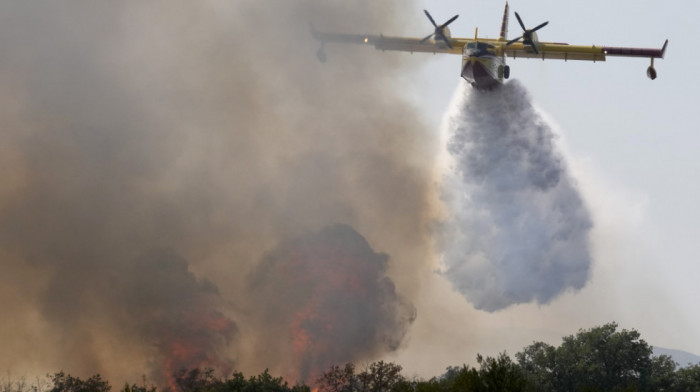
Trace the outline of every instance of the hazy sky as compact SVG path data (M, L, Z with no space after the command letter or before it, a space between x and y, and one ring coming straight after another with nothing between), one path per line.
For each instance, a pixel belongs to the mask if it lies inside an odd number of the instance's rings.
M445 290L443 307L455 309L453 323L469 322L484 327L480 330L460 333L460 328L432 326L434 334L453 334L455 348L492 353L505 349L512 353L537 338L557 344L563 335L614 320L624 328L636 328L650 344L700 353L700 315L697 310L698 247L700 211L695 204L700 197L697 120L695 113L700 79L692 70L700 55L683 50L696 31L691 17L700 9L694 1L674 1L671 5L653 2L595 0L583 3L548 0L511 1L510 39L521 32L512 11L517 11L529 28L547 20L551 23L538 33L540 40L585 45L660 47L667 37L670 41L666 59L655 61L659 78L652 82L645 75L649 59L610 58L604 63L522 60L510 61L511 78L519 79L530 92L535 103L560 133L559 143L593 213L594 272L591 283L579 293L569 293L547 306L516 306L495 314L476 312ZM428 121L439 123L459 81L459 57L427 55L423 76L402 82L417 104L424 106ZM479 36L497 38L505 2L484 1L426 0L422 2L439 23L458 13L461 17L450 26L453 37L473 37L475 27L479 26ZM430 25L419 8L400 34L420 37L430 32Z

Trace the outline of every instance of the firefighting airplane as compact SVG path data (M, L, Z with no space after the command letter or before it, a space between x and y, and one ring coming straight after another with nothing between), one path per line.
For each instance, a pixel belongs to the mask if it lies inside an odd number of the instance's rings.
M312 27L312 36L321 42L321 46L316 55L321 62L326 62L326 55L323 48L324 43L348 43L374 45L376 49L381 50L435 53L462 54L461 76L478 90L489 90L503 83L510 75L510 69L506 62L506 58L527 58L595 61L605 61L607 56L651 58L651 64L647 69L647 76L653 80L658 76L654 66L654 58L663 58L668 44L667 39L661 49L571 45L563 43L540 42L536 33L550 22L545 22L528 30L518 13L514 13L524 34L509 41L507 37L509 14L509 7L506 3L499 39L478 38L478 27L473 38L452 38L448 26L458 18L458 14L439 26L426 9L425 14L435 28L433 33L421 39L413 38L319 32Z

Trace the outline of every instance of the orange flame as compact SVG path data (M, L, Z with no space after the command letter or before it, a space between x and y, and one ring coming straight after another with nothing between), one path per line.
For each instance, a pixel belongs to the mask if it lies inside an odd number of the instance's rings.
M286 378L312 385L329 367L368 358L383 349L393 350L397 347L413 317L413 308L396 294L393 283L386 275L387 256L373 251L365 239L349 226L334 225L308 236L279 245L275 251L269 254L259 268L254 287L257 295L270 301L270 305L265 314L269 323L282 323L287 327L290 351L293 355L294 369ZM280 304L280 297L284 300L284 305Z
M224 359L219 357L218 349L220 344L230 341L236 330L235 324L230 320L217 312L195 311L182 312L182 319L177 328L162 331L162 338L160 346L161 355L165 358L163 365L163 375L168 386L172 391L176 391L176 372L183 370L200 369L209 367L221 369L228 372L230 368L230 363Z
M337 309L333 311L324 303L327 297L343 297L352 298L357 301L362 301L369 291L363 278L367 268L361 260L324 244L316 244L316 246L304 249L291 258L289 267L297 270L296 275L301 277L312 290L303 308L291 316L289 327L292 347L298 363L311 362L310 367L305 371L301 371L297 376L308 384L314 383L326 368L332 364L328 358L324 364L322 358L332 356L329 352L329 344L334 338L334 332L344 328L343 310ZM348 353L346 360L350 360L352 354Z

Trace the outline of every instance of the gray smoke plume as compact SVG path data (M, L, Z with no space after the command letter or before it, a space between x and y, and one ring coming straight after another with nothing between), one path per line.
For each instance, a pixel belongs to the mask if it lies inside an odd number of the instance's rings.
M213 368L227 373L235 366L235 357L229 347L237 336L237 326L218 310L222 305L218 290L209 280L198 280L188 269L187 261L168 251L153 251L131 264L125 263L121 270L101 287L110 291L99 296L115 300L113 306L121 308L129 320L138 320L136 333L145 341L152 343L155 350L150 376L162 385L166 382L175 391L173 375L182 369ZM121 324L128 324L126 320L118 319Z
M264 258L251 281L252 294L268 305L261 313L261 327L273 325L278 327L275 333L269 333L269 343L283 353L293 353L291 365L298 369L297 379L312 385L325 370L334 365L365 360L383 352L397 350L408 328L415 317L415 307L397 295L394 284L386 275L387 255L374 252L364 238L348 225L335 225L295 240L282 244Z
M581 289L589 278L591 262L588 237L592 224L590 216L555 144L553 131L535 110L525 89L515 80L494 91L485 93L473 92L464 84L448 126L450 134L448 149L455 166L445 179L444 191L449 217L445 223L444 273L458 290L479 309L494 311L516 304L530 302L547 303L567 289Z
M314 57L319 44L311 39L309 21L319 29L346 32L401 32L396 21L409 19L405 13L420 15L403 1L294 0L265 2L254 0L168 0L117 2L54 1L46 2L0 2L0 232L0 315L1 369L17 374L41 374L61 370L83 377L99 372L114 383L137 380L145 373L159 381L174 367L212 364L254 373L269 368L285 376L288 362L281 364L276 352L261 353L251 342L265 342L267 330L255 329L254 309L266 307L268 298L250 296L248 280L263 255L277 244L337 222L347 223L401 263L397 289L413 287L428 250L429 198L432 136L413 113L415 109L394 92L395 74L412 71L403 54L377 53L369 48L325 47L330 60L322 66ZM405 332L404 326L386 327L382 331L398 342ZM362 353L377 353L390 348L376 340L377 349L361 348Z

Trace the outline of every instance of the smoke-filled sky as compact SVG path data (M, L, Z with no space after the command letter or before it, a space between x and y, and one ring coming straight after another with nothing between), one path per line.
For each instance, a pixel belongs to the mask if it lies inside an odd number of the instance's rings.
M453 35L471 36L477 24L484 35L496 36L503 5L482 1L214 1L171 1L92 3L64 0L49 2L5 2L0 5L0 229L0 310L5 316L0 326L0 368L15 374L41 374L62 369L83 376L97 371L116 382L137 380L144 373L162 381L171 367L195 364L255 373L269 367L275 374L303 378L325 361L394 359L416 374L433 376L449 365L472 361L477 353L513 352L536 339L556 340L576 329L615 320L628 328L637 328L651 344L700 352L700 342L692 339L700 323L694 311L697 239L696 132L690 116L696 102L697 76L687 73L696 54L682 52L692 10L623 1L617 13L605 2L578 8L551 0L510 4L530 24L552 21L539 38L576 43L655 46L670 37L668 59L658 62L659 79L652 83L645 78L646 60L611 59L607 64L511 62L513 72L559 137L553 140L592 215L592 272L589 284L542 305L521 303L495 313L479 311L439 273L435 233L447 210L441 200L440 156L445 154L445 128L439 125L459 84L459 57L376 52L368 48L328 47L329 61L321 66L314 56L317 46L309 37L309 22L324 30L424 36L430 30L420 10L430 8L437 20L462 15L451 27ZM317 311L332 306L327 297L357 311L372 327L360 338L346 330L347 356L324 352L325 341L306 349L307 337L342 318L319 318ZM341 271L340 285L312 285L285 269L298 265L331 280ZM276 344L291 345L296 356L280 358ZM342 268L357 264L359 285ZM582 19L610 28L592 30ZM371 342L359 347L353 339Z
M412 106L392 88L396 71L413 72L396 58L349 50L340 61L321 67L314 55L318 45L310 38L309 21L328 27L365 30L396 25L403 12L390 3L305 1L267 3L245 1L87 3L68 0L53 2L13 2L0 5L3 58L0 62L1 127L0 252L2 259L2 313L9 316L0 328L3 350L0 367L13 373L63 371L84 375L99 372L111 379L136 379L145 373L161 384L181 366L212 366L220 370L270 371L302 381L335 362L368 360L398 349L415 314L411 301L416 295L420 274L429 273L429 220L434 198L430 177L437 143ZM272 275L270 284L279 285L282 279L290 290L261 295L250 282L263 259L276 250L279 260L295 259L293 246L286 245L341 223L358 238L300 262L311 272L347 268L341 261L365 265L360 286L314 287L322 292L302 292L308 285L303 274ZM278 355L286 346L272 344L294 339L295 322L318 310L309 298L323 297L340 300L323 304L331 308L359 301L368 333L352 340L341 334L322 337L346 344L344 353L327 358L313 350L311 359ZM304 360L317 367L301 370ZM270 312L278 306L288 311Z

